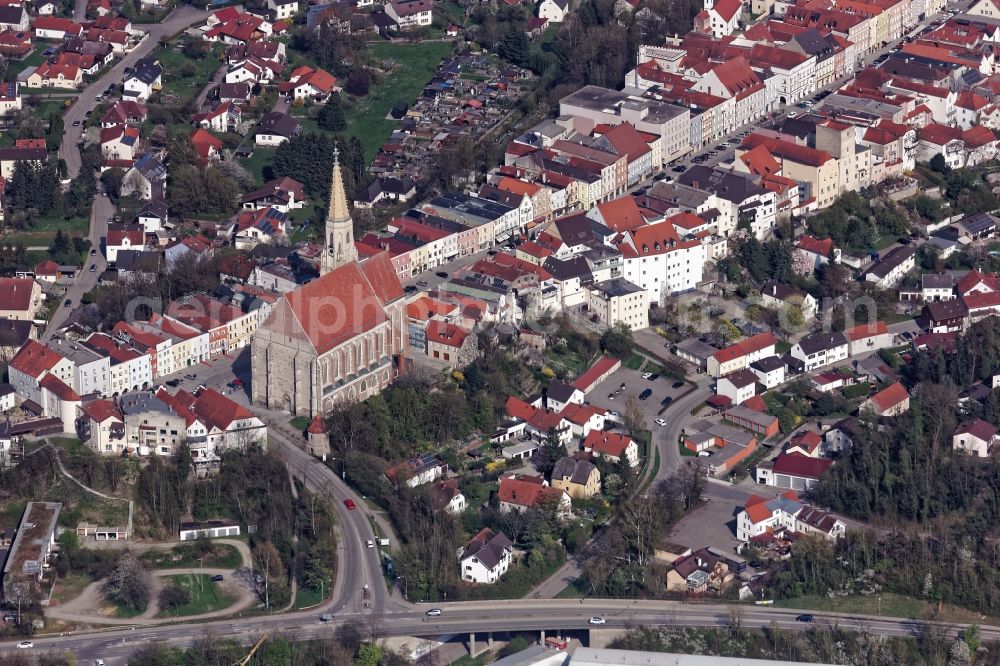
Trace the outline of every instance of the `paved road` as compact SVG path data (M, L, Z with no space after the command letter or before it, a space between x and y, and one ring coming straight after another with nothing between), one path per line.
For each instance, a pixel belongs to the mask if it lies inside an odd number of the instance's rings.
M86 114L97 106L96 96L104 92L109 85L119 85L122 81L125 69L132 66L140 59L156 49L162 37L170 36L204 20L209 16L209 12L196 9L189 5L183 5L170 13L161 23L148 25L146 40L121 59L101 77L88 85L74 104L66 113L64 119L66 129L59 151L60 157L65 160L70 178L75 178L79 172L81 161L78 143L80 139ZM73 127L74 121L81 121L79 126Z
M588 629L588 618L595 616L605 619L607 628L622 629L634 626L727 626L731 620L732 607L721 604L689 604L673 601L642 601L589 599L583 602L572 600L521 600L441 604L443 615L432 619L425 616L426 606L374 615L354 612L337 612L332 623L320 623L318 611L204 622L193 625L173 625L112 630L105 633L34 639L35 650L70 650L82 664L96 658L104 658L109 666L121 664L138 645L157 640L181 647L190 645L201 637L223 635L249 644L262 634L291 636L299 640L330 635L333 626L352 621L360 623L363 631L378 636L413 636L434 637L493 631L539 631L558 632ZM890 636L914 636L920 629L920 624L910 619L849 614L815 613L815 623L820 626L832 626ZM741 606L738 612L743 626L797 629L806 626L794 619L800 611L762 606ZM1000 640L1000 627L980 626L983 640ZM952 636L965 625L944 625ZM13 648L13 641L0 646L0 658L4 648Z
M47 342L62 325L72 310L79 306L84 294L96 287L100 274L108 267L101 243L107 232L108 220L114 216L116 210L110 199L98 193L92 206L89 233L88 237L92 248L96 249L96 254L88 257L83 267L65 293L64 300L51 315L42 337L42 342ZM72 303L69 307L65 303L66 298ZM90 266L94 266L94 272L90 271Z

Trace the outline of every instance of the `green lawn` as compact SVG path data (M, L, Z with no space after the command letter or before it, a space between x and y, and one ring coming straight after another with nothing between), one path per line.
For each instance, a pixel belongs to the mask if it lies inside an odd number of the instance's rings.
M319 590L299 586L297 589L295 603L295 609L302 609L314 607L321 603L324 599L321 595ZM327 586L323 592L325 595L329 595L331 587Z
M203 553L199 544L182 544L168 550L151 550L141 554L140 559L150 567L157 569L182 568L201 566L212 568L235 569L242 564L242 558L238 550L230 544L210 543L210 550Z
M681 457L697 457L697 453L694 452L689 449L682 443L678 443L679 450Z
M41 42L37 44L32 53L20 61L21 69L25 69L30 66L39 66L47 59L41 55L46 49L52 47L52 45L44 42Z
M828 598L824 596L808 596L774 601L774 606L779 607L843 613L854 613L919 619L933 617L943 622L994 623L994 618L983 619L979 614L969 610L944 604L940 609L940 615L937 615L938 605L918 599L892 593L883 593L877 595Z
M261 185L269 179L271 166L272 166L274 157L274 149L255 146L252 155L248 158L238 160L257 181Z
M385 118L393 106L400 102L411 104L418 96L446 56L452 51L453 44L446 42L398 43L380 42L372 45L372 54L380 60L391 59L398 65L384 80L371 87L369 94L355 100L345 114L347 122L346 134L359 137L365 148L366 161L373 160L379 147L388 137L396 126L396 121Z
M775 346L775 353L779 355L783 355L791 350L792 346L789 342L785 341L778 341Z
M145 608L135 609L129 608L123 605L107 600L107 602L114 610L114 617L119 618L126 619L135 617L141 614L145 611Z
M204 614L227 608L234 602L234 598L222 592L218 584L212 582L210 576L206 574L186 574L167 577L165 584L178 586L187 590L190 595L189 603L176 609L164 610L159 613L157 617L177 617Z
M646 360L644 357L634 352L632 352L623 362L624 367L634 370L638 370Z
M289 424L298 430L304 431L308 427L310 422L308 418L304 416L296 416L289 420Z
M162 88L160 92L162 102L177 106L182 106L189 100L195 97L205 85L209 82L220 65L219 59L211 52L199 60L189 58L181 52L177 52L170 48L161 48L154 52L154 56L159 60L163 68ZM185 75L184 71L185 65L194 65L193 71L189 70L189 75ZM167 99L171 94L177 97L173 100Z

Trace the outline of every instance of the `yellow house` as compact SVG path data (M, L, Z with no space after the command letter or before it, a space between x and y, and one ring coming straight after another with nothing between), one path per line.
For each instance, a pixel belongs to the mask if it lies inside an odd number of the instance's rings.
M552 474L551 485L566 492L573 499L588 499L600 491L601 473L591 462L565 457L556 462Z

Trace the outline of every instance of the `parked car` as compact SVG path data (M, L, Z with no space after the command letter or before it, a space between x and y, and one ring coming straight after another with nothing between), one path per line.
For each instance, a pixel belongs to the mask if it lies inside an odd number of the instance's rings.
M645 400L649 398L652 394L652 390L650 389L646 389L640 393L639 398L641 400Z
M672 402L674 398L671 396L666 396L661 402L661 406L667 406L672 403Z
M18 643L17 648L21 649L32 648L33 646L33 641L29 641L25 640L27 641L22 641Z
M683 173L688 168L684 165L677 165L671 168L671 170L676 173Z
M72 126L76 127L80 126L81 122L79 120L75 120L74 122L73 120Z
M613 392L609 394L608 395L608 400L614 400L616 394Z
M319 618L321 622L328 622L332 620L333 619L333 615L329 613L324 613Z
M677 389L681 388L685 385L685 381L676 381L672 384L672 388Z
M180 385L181 381L175 378L167 381L166 384L171 387L175 388Z
M70 299L65 299L64 304L65 307L68 307L72 305L72 300Z
M435 273L436 276L440 278L448 278L450 274L444 271L440 271Z
M710 457L714 454L713 453L712 451L703 450L698 453L699 458L700 457Z
M371 549L372 548L375 546L374 541L369 539L369 540L366 541L366 547Z
M96 272L96 264L92 264L89 268L89 272Z
M644 373L641 375L642 379L646 379L646 380L650 379L653 375L653 373L647 373Z
M348 498L349 499L345 499L343 503L348 510L352 511L356 509L356 505L354 501L352 499Z
M404 287L404 293L408 294L413 293L417 291L416 287L412 285L408 285Z
M97 252L96 248L91 248L90 252L90 256L94 256L98 253Z
M218 575L213 575L210 580L213 582L221 582L224 580L224 576L221 574L216 574Z
M659 373L652 373L650 377L647 378L651 381L656 381L660 377Z

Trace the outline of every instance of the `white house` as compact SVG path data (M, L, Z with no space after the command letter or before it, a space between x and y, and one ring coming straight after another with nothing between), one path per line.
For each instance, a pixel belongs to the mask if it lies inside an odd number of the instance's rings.
M770 356L757 360L749 365L749 369L757 375L759 381L767 391L785 382L786 364L777 356Z
M699 240L682 240L671 222L665 221L654 224L646 225L625 232L618 246L624 261L624 278L647 292L651 302L659 303L667 296L692 291L701 282L706 255L706 247Z
M710 34L718 40L732 34L739 28L739 19L742 7L742 0L705 0L705 7L695 18L695 28L704 34Z
M564 21L569 12L569 5L568 0L542 0L538 3L537 10L537 14L539 18L546 19L550 23L559 23Z
M893 334L889 331L885 322L879 321L872 324L862 324L843 331L849 342L849 355L853 357L857 355L877 352L878 350L891 347L893 342Z
M806 372L846 359L849 354L849 343L845 334L840 332L827 333L822 331L803 338L791 348L791 356L801 361Z
M431 25L433 18L432 14L434 5L433 0L391 0L384 4L384 12L395 22L399 29L404 30Z
M778 534L782 532L819 534L830 540L836 540L846 533L846 525L833 515L805 504L791 494L781 495L770 500L753 495L748 499L744 509L737 515L737 539L746 542L757 536L765 534Z
M141 102L148 100L152 93L160 88L162 84L162 75L163 69L157 60L151 57L147 57L137 61L130 73L125 76L123 83L123 98Z
M717 380L717 394L728 397L732 402L733 405L741 404L756 394L756 386L758 379L758 375L750 369L743 369L722 377Z
M395 484L402 482L407 486L411 488L433 482L443 477L447 471L447 464L431 454L423 454L392 467L385 472L386 476Z
M769 281L762 286L760 293L761 303L763 307L780 311L788 305L798 306L804 318L807 321L815 317L817 305L816 299L812 295L787 285L773 281Z
M293 17L298 11L298 0L267 0L267 6L274 14L276 20L284 20Z
M488 528L484 528L468 542L464 549L460 549L458 556L462 580L475 583L490 584L496 583L508 569L512 561L513 543L502 533L495 533Z
M975 419L961 423L953 435L953 450L960 451L979 457L987 457L997 440L997 428L982 419Z

